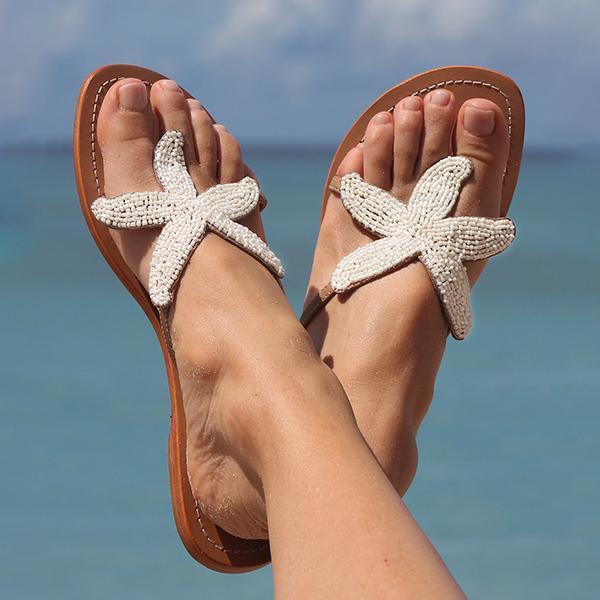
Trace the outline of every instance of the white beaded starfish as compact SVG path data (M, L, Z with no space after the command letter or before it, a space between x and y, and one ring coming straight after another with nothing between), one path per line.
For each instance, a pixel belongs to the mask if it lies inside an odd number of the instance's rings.
M249 176L236 183L216 185L199 195L186 168L183 150L184 139L180 132L172 130L163 135L154 151L154 171L164 191L139 192L127 193L114 198L100 198L92 204L92 211L96 219L111 228L126 229L164 227L157 239L150 264L149 289L150 297L154 305L160 308L168 307L173 299L173 290L193 252L204 237L211 230L253 255L278 277L283 277L284 270L280 261L263 240L249 229L235 221L249 214L258 205L260 193L257 183Z
M356 172L341 178L340 193L344 205L354 218L369 231L382 238L359 248L340 261L332 275L331 286L336 293L341 293L402 266L417 257L428 270L447 317L452 334L456 339L463 339L469 332L471 325L470 286L463 262L487 258L506 249L515 238L515 227L511 220L506 218L495 219L471 216L446 217L456 202L463 182L472 173L473 167L470 159L460 156L445 158L426 171L417 184L406 205L385 191L364 182Z

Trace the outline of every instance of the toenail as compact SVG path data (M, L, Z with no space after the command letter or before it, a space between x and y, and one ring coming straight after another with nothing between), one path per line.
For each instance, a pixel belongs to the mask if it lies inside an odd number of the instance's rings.
M448 105L450 101L450 93L445 90L438 90L431 93L430 98L430 102L435 105L439 106L444 107Z
M380 112L375 116L374 121L378 124L386 124L391 122L392 121L392 117L391 113L387 112Z
M138 81L124 84L118 88L118 99L120 108L125 110L134 111L142 111L146 108L148 99L146 87L143 83Z
M417 111L421 109L421 103L419 99L415 97L407 97L402 101L401 106L404 110Z
M163 89L169 91L180 91L180 89L178 85L175 81L166 79L160 82Z
M202 105L201 104L198 100L194 99L189 99L188 102L188 104L191 110L195 110L202 109Z
M495 126L495 112L492 110L479 108L475 106L466 106L464 112L464 125L466 130L473 134L481 137L490 135L494 132Z

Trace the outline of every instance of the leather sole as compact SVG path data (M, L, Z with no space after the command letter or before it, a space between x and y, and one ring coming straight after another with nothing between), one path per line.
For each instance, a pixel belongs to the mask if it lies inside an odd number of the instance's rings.
M207 515L203 514L193 495L187 473L185 416L177 367L170 355L167 342L162 331L158 314L143 286L122 258L106 227L94 219L90 207L94 200L103 195L104 177L102 156L97 141L97 126L99 110L108 89L121 79L131 77L141 79L149 87L158 80L167 79L163 75L141 67L129 65L109 65L92 72L82 85L77 105L74 127L74 161L75 175L82 211L89 229L100 251L116 275L145 312L155 331L163 353L169 385L171 405L171 420L168 444L170 484L173 512L177 529L183 544L193 558L208 568L225 573L246 572L260 567L271 561L268 540L246 540L231 535L216 525ZM184 91L188 98L193 97Z

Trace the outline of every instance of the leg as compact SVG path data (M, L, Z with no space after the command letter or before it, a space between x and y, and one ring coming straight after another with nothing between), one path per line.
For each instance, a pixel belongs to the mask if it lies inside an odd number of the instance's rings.
M261 475L264 485L273 561L276 597L288 600L298 598L390 599L409 598L430 599L465 598L433 547L412 517L367 446L350 414L341 390L335 381L328 395L319 397L315 408L287 419L280 441L261 465Z
M417 261L400 270L359 288L344 298L335 297L309 326L309 331L322 357L335 371L351 401L361 432L398 490L403 494L412 481L417 465L416 432L432 400L435 380L447 339L447 325L425 268ZM473 161L476 172L462 191L456 213L494 217L499 215L503 173L508 153L508 128L501 110L492 102L482 99L469 100L458 113L454 97L448 90L436 90L424 98L410 97L399 102L393 113L379 113L369 123L363 146L350 151L340 166L339 175L359 171L367 182L391 191L394 196L407 200L416 182L426 169L449 154L452 146ZM328 282L331 273L340 258L373 239L355 224L337 195L332 194L329 199L319 235L309 289L309 296ZM469 276L473 284L483 268L482 263L468 263Z
M242 537L261 537L270 531L277 598L449 598L462 597L460 590L394 490L361 436L345 393L333 373L320 360L309 337L297 321L273 277L253 258L211 233L190 261L182 277L172 313L173 343L183 389L188 429L188 462L191 485L206 510L221 526ZM237 142L223 127L214 126L198 102L187 101L174 81L155 84L149 98L140 80L122 80L110 89L102 105L98 126L108 196L158 186L152 170L152 148L162 130L175 128L185 134L187 163L197 188L201 190L215 183L240 180L245 170ZM114 231L114 238L129 265L145 285L156 231ZM259 214L253 214L246 224L263 236Z

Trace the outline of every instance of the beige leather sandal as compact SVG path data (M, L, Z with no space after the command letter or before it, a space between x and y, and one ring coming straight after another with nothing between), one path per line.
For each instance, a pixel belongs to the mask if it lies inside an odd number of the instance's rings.
M168 322L169 307L177 290L177 282L191 256L209 230L237 245L260 261L277 277L284 276L281 263L259 237L236 221L264 203L256 182L248 176L237 183L217 185L198 195L187 171L183 154L183 135L176 131L166 131L155 149L154 170L164 191L130 193L114 198L103 198L104 177L102 156L97 141L97 123L99 111L108 89L120 79L131 77L141 79L148 87L165 76L137 66L113 65L101 68L90 75L82 86L77 107L74 129L74 166L81 207L87 224L98 247L111 268L146 313L158 337L165 361L171 398L171 424L168 444L170 484L175 523L183 543L193 558L209 568L223 572L245 572L259 567L270 561L268 540L244 540L228 534L203 513L191 490L186 461L186 427L177 367L172 350ZM162 228L153 253L148 293L122 258L109 233L109 228L133 229L142 227Z
M524 106L520 92L515 83L503 74L477 67L460 66L435 69L409 79L397 85L378 99L361 115L340 144L330 167L323 196L322 217L331 192L339 194L344 205L357 223L379 239L360 247L340 261L331 276L330 283L307 301L301 320L305 328L335 294L342 294L402 267L417 259L426 267L447 319L450 331L456 339L464 339L471 326L470 286L463 262L488 258L506 249L515 237L515 227L506 216L515 188L521 161L524 133ZM416 185L410 198L401 202L386 191L366 183L355 173L339 177L335 175L344 156L363 139L368 123L375 114L382 111L392 112L399 101L408 96L424 96L434 89L449 89L454 94L459 108L467 99L482 97L495 102L502 110L508 124L510 148L503 180L501 218L468 217L448 217L459 196L463 183L471 175L473 167L469 159L462 156L449 156L427 170Z

